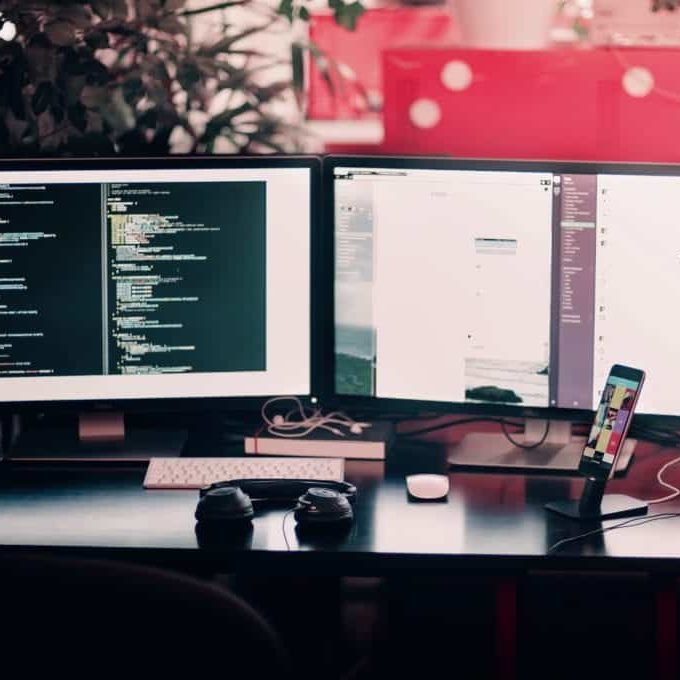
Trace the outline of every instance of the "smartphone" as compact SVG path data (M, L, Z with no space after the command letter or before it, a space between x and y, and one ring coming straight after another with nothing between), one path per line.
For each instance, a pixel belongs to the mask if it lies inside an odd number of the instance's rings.
M594 421L580 460L579 473L587 476L606 480L612 475L618 455L622 449L645 378L644 370L616 364L611 369L603 390Z

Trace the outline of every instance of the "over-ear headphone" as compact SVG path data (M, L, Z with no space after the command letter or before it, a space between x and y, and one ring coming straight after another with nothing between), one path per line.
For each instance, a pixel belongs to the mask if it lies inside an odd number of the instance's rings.
M241 479L215 483L200 490L195 516L199 523L228 523L239 526L250 523L255 514L255 504L294 504L294 517L300 526L314 526L345 525L351 523L353 516L352 504L356 496L356 487L346 482L319 480L273 479Z

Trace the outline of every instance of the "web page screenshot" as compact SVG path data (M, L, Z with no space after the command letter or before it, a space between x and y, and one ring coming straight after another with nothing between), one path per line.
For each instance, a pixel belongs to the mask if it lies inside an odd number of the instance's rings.
M677 414L680 410L677 374L678 343L673 328L677 302L680 298L680 205L680 178L670 177L600 175L598 186L598 218L595 336L593 403L597 403L611 365L617 363L629 365L646 371L647 377L639 399L637 411L641 413Z
M335 236L340 250L336 284L340 340L347 331L341 327L351 319L364 328L366 351L374 365L374 383L363 386L377 396L442 401L477 401L548 406L551 317L552 181L551 174L417 170L374 175L368 173L352 178L353 188L343 187L344 203L351 203L353 192L361 192L364 208L364 232L370 232L370 239L363 238L362 259L371 262L371 275L358 282L356 252L351 250L355 281L351 283L343 233ZM336 356L353 352L349 341L344 348L336 345ZM337 214L341 206L336 204L336 229L345 229ZM349 369L343 379L347 384L353 376Z

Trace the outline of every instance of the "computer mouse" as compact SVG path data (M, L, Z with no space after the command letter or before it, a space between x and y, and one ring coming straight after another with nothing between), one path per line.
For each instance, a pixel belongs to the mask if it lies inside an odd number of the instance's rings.
M420 500L442 500L447 497L449 490L449 479L448 475L436 474L414 474L406 476L406 482L408 493L413 499Z

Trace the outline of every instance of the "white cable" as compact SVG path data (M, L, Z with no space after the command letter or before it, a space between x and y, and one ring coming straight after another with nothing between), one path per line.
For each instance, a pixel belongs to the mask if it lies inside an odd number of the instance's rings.
M364 429L370 427L370 423L356 421L344 413L337 411L331 412L324 416L319 408L308 412L303 405L299 398L292 396L280 396L271 398L264 403L261 409L262 418L267 427L267 431L274 436L290 438L303 438L318 429L323 429L339 437L343 437L347 434L340 428L346 428L351 434L360 435ZM282 414L277 414L270 417L267 412L270 405L283 401L292 401L296 406Z
M672 493L664 497L646 501L645 502L649 504L654 504L670 500L680 495L680 489L666 482L662 479L662 475L665 470L680 461L680 457L676 457L661 467L657 474L657 480L659 484L668 489L672 489Z

